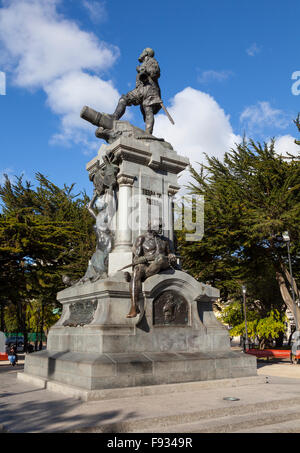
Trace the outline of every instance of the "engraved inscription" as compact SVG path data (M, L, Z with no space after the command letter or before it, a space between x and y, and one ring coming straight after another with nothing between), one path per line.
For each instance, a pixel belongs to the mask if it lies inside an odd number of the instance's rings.
M177 293L173 291L165 291L153 301L153 324L156 325L188 325L188 304L184 297Z
M143 195L150 196L154 196L160 198L162 197L162 194L151 190L146 189L142 189L142 191Z
M146 198L146 201L148 205L153 205L161 207L159 206L161 206L161 202L162 201L151 198Z
M91 323L94 317L95 312L98 304L97 300L92 300L94 301L89 301L75 302L71 304L69 308L70 312L70 318L63 323L64 326L74 327L86 325Z

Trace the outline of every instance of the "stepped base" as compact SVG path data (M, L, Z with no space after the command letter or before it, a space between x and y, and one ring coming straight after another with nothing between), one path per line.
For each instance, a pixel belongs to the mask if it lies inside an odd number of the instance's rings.
M265 377L259 376L255 376L215 380L187 382L171 384L133 387L108 389L88 390L72 385L63 384L59 382L36 376L23 372L19 372L17 376L19 381L35 386L36 388L45 389L63 394L66 397L71 397L87 401L97 401L124 398L165 395L177 394L184 392L195 392L203 389L226 388L230 388L250 385L261 384L265 383Z
M185 352L171 353L124 353L90 354L67 352L56 352L42 351L27 356L25 364L25 374L90 390L121 388L168 384L219 379L246 377L256 375L256 358L233 351L213 354L205 353L189 353Z
M139 317L130 319L125 317L130 307L129 283L116 276L91 284L86 284L69 288L59 293L58 298L63 306L63 313L57 324L50 329L48 339L47 350L28 355L25 362L25 374L88 390L98 390L158 385L252 376L256 376L256 357L231 350L228 332L215 317L212 308L212 303L219 295L218 290L198 282L186 273L177 270L163 272L148 278L143 285L143 296L140 307L141 313ZM165 316L167 304L167 295L176 305L176 311Z

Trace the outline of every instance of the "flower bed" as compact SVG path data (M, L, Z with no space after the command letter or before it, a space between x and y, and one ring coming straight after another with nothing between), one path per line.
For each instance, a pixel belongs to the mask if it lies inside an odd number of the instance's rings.
M266 349L262 350L256 349L250 349L246 351L246 353L254 355L257 357L265 357L284 358L290 358L291 349L286 350L274 349ZM298 350L297 353L297 359L300 359L300 350Z

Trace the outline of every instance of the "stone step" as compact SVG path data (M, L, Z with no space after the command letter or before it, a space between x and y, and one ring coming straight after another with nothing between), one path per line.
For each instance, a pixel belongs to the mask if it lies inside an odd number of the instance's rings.
M285 422L295 431L297 428L300 433L300 406L298 406L297 410L287 411L268 411L259 413L234 416L221 417L214 420L201 420L191 423L174 425L156 429L155 432L164 433L209 433L241 433L250 432L255 433L259 432L263 433L268 432L286 432L287 427L284 426ZM153 432L153 430L145 429L138 432L149 433ZM276 431L269 431L269 426L273 426L273 430L276 429Z
M248 429L244 429L236 431L234 432L237 433L300 433L300 424L299 419L293 419L288 421L257 427L248 427Z
M245 386L265 383L265 376L253 376L227 379L187 382L171 384L120 388L107 388L99 390L86 390L82 388L71 385L67 385L54 380L48 380L42 377L33 375L20 371L17 375L18 381L51 391L62 394L66 396L80 399L84 401L96 401L135 397L137 396L164 395L181 394L187 392L198 392L202 390L208 390L216 389L221 386L224 388L233 388L241 386Z
M225 408L218 408L194 412L181 412L171 415L151 418L133 419L127 422L113 423L109 423L77 430L71 432L76 432L137 433L152 433L175 432L179 433L214 432L236 432L247 429L286 422L291 419L296 420L300 420L300 398L291 398L287 399L275 400L266 402L251 404L239 404Z

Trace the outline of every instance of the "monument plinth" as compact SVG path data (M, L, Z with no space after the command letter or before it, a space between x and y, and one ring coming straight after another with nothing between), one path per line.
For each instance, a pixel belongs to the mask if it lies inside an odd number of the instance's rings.
M152 49L146 48L141 55L135 89L120 98L115 113L111 115L98 112L88 107L82 108L81 117L98 127L95 135L108 143L102 145L97 156L86 165L95 191L88 208L95 221L97 245L84 276L76 283L67 277L63 280L71 286L58 293L57 298L63 307L61 319L50 329L46 351L37 352L26 357L23 378L42 378L47 381L86 390L98 390L252 376L256 375L256 358L231 350L228 331L215 317L211 304L219 297L219 290L197 281L181 269L174 248L174 234L173 199L179 189L177 175L187 167L189 160L179 155L169 143L152 135L155 114L162 108L173 123L161 100L158 82L160 71ZM146 132L120 119L127 105L140 105L145 120Z

